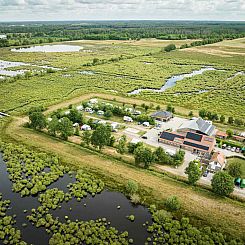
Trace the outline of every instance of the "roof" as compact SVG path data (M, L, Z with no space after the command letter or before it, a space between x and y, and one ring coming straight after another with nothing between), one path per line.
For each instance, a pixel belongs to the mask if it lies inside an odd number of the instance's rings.
M188 146L209 152L211 152L215 143L215 138L213 137L203 135L195 133L189 132L182 134L177 133L179 132L171 132L163 131L161 135L160 134L160 139L166 140L169 141L176 142L180 145L183 145Z
M219 137L228 137L228 136L225 132L219 131L217 131L216 136Z
M153 117L167 118L172 117L172 113L168 111L158 111L154 113L150 116Z
M210 136L211 135L214 133L215 128L210 122L206 121L201 118L197 118L183 123L179 130L184 129L186 129L198 131L202 133Z
M211 162L218 162L221 166L225 166L224 165L226 162L225 155L221 152L216 152L212 155Z
M186 138L182 135L178 134L174 132L173 133L171 132L163 131L161 135L160 136L161 139L165 139L170 141L174 141L176 137L177 138L183 139Z

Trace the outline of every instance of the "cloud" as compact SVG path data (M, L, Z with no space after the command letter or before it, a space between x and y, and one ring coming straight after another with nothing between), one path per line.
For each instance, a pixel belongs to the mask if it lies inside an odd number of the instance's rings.
M160 0L0 0L0 20L53 20L62 19L66 20L81 19L191 19L198 19L213 20L217 19L224 20L244 20L244 16L245 4L244 0Z

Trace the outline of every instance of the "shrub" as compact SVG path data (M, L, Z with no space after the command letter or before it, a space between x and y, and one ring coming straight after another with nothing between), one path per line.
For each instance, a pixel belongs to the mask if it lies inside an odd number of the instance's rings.
M133 194L133 196L132 194L130 198L132 203L135 204L139 204L140 202L140 196L137 194Z
M127 183L126 188L126 192L130 195L131 195L135 194L138 190L138 186L137 182L133 181L134 180L129 180Z
M175 196L170 196L165 202L165 206L166 206L168 210L175 211L180 209L181 205L179 199Z

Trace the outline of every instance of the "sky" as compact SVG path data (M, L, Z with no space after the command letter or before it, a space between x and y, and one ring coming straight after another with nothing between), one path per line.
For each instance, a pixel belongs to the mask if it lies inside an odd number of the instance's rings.
M245 0L0 0L0 21L28 21L41 20L45 21L56 20L234 20L245 20Z

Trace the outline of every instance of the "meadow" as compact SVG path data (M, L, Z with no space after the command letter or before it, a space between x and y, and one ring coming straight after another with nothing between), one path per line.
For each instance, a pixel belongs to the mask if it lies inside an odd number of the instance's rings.
M0 110L12 113L22 113L32 106L40 104L46 106L92 91L113 94L118 94L128 97L128 93L139 88L150 88L159 89L169 77L180 74L187 73L205 66L216 67L216 71L207 71L201 75L179 81L176 86L169 89L164 93L143 92L137 96L138 98L163 104L170 103L191 110L197 110L204 108L220 115L231 116L237 118L244 119L244 75L233 76L240 71L244 71L244 54L230 54L225 58L217 54L212 54L196 51L205 48L201 47L181 50L168 53L161 52L162 48L171 42L176 42L177 47L187 41L165 41L150 39L138 41L81 41L67 42L70 44L81 45L85 48L81 52L67 53L12 53L9 48L1 48L1 60L20 61L38 65L47 65L63 69L54 73L32 76L28 79L20 78L14 81L8 80L1 82L0 101ZM238 39L218 44L213 44L211 48L219 50L221 46L230 49L241 49L244 39ZM85 70L91 72L86 74Z

